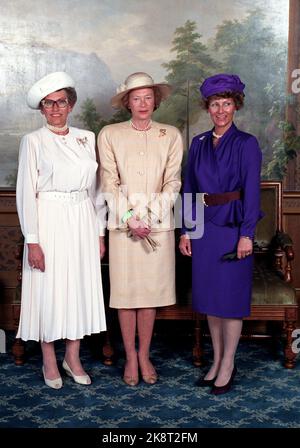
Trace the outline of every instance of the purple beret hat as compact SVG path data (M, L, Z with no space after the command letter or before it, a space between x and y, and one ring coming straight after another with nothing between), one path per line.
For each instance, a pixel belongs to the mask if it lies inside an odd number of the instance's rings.
M229 92L234 92L243 93L244 87L245 89L245 84L240 80L239 76L231 74L219 74L206 78L200 87L200 91L204 100L211 96L219 93L226 92L231 91Z

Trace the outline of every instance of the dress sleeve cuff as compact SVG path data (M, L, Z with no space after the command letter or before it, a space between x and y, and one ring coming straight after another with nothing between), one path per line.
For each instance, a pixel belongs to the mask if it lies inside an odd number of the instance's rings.
M105 227L101 227L99 224L98 229L98 235L101 236L105 236L105 232L106 228Z
M38 235L34 234L27 234L25 237L25 243L30 244L37 244L39 243L39 239Z

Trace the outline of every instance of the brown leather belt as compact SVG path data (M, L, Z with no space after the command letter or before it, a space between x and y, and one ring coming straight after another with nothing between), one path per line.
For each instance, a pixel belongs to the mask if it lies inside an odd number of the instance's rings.
M231 201L236 200L241 198L241 192L239 191L235 191L231 192L228 192L216 194L211 194L203 193L202 199L205 206L214 206L223 205Z

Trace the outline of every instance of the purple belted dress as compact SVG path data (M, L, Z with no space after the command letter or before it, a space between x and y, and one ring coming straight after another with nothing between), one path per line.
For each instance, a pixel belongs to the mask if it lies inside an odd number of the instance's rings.
M213 147L212 130L203 133L193 138L186 168L183 193L206 193L210 194L236 191L241 190L241 199L231 201L224 205L204 207L204 233L201 239L191 239L192 247L192 300L194 310L206 314L223 318L242 318L250 315L250 310L252 283L253 255L240 260L225 260L221 258L227 253L236 251L240 236L254 237L256 224L262 215L260 211L260 175L262 156L257 140L254 136L239 130L233 123L221 138L217 146ZM188 231L183 226L183 232Z

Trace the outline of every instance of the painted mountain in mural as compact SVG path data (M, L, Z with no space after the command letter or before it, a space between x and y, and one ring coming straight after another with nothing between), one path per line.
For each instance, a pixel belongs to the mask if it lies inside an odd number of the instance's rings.
M54 71L66 71L75 79L78 96L78 103L73 114L73 123L76 122L75 114L80 112L80 104L88 97L92 98L100 112L107 111L107 105L115 89L115 85L108 67L98 56L92 53L88 55L71 51L65 51L45 46L40 46L36 43L23 46L0 43L0 88L6 95L0 95L0 107L7 112L0 117L0 131L27 132L41 125L40 114L30 110L26 104L26 93L34 81L39 79L43 76Z
M110 112L109 101L116 87L108 67L98 56L93 53L88 55L71 51L64 51L32 43L22 46L0 42L0 109L6 113L0 115L0 156L1 160L0 173L0 186L13 185L14 181L19 144L22 135L41 126L43 122L41 114L37 111L29 109L26 103L26 93L35 80L39 79L43 76L54 71L66 71L75 79L78 96L78 101L73 112L70 117L70 124L83 126L76 117L80 112L80 106L88 97L93 99L99 113L104 115Z

